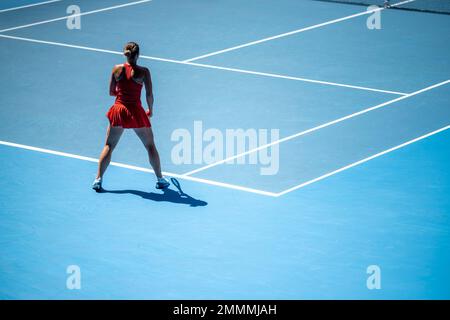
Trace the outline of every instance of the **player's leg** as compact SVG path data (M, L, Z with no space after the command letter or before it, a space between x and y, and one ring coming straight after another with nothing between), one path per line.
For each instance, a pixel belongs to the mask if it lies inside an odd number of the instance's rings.
M122 127L114 127L108 126L105 145L102 151L100 156L99 161L97 176L92 187L97 190L101 188L101 182L103 175L107 168L111 160L112 153L114 149L117 145L124 130Z
M154 140L152 129L148 127L144 127L140 128L133 129L144 145L148 153L149 161L158 179L157 185L156 187L160 189L168 187L170 184L162 175L161 169L160 158Z

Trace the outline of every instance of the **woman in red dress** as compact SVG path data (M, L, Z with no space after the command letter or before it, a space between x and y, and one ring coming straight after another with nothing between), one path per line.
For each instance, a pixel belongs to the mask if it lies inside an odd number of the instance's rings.
M107 130L107 136L105 145L100 156L97 176L93 183L92 188L97 191L100 191L102 187L102 178L111 160L111 155L119 140L124 130L128 128L133 128L137 135L143 143L148 153L150 163L156 175L157 179L156 188L161 189L167 188L170 184L162 175L159 155L154 142L154 138L149 119L152 115L153 105L154 101L152 89L151 75L148 69L137 65L137 61L139 57L139 47L137 43L130 42L125 45L124 51L127 61L125 64L116 65L113 69L110 82L110 96L116 96L115 104L109 109L106 115L110 123ZM143 85L145 86L147 103L149 108L147 112L143 109L140 98Z

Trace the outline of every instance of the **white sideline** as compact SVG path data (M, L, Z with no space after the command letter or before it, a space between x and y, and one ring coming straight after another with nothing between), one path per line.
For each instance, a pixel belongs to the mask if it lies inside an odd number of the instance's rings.
M273 197L279 197L286 194L334 175L338 173L359 165L391 152L407 146L443 131L450 129L450 124L444 127L406 142L397 146L388 149L368 157L316 178L290 188L278 193L270 192L223 183L215 181L191 177L187 177L183 175L175 174L167 172L163 172L163 174L177 178L213 185L221 187L263 195ZM96 163L99 161L93 158L62 152L19 144L4 141L0 141L0 145L2 145L40 152L87 161ZM110 165L138 171L153 173L151 169L134 166L115 162L111 162Z
M42 2L25 5L5 9L1 9L0 12L0 13L12 11L23 9L31 7L33 7L48 4L56 2L59 2L63 0L50 0L48 1L44 1Z
M190 62L194 61L208 57L213 56L243 48L284 37L318 28L350 19L361 16L384 10L384 7L379 8L362 12L344 17L332 20L318 24L307 27L284 33L277 35L254 41L221 50L199 56L192 58L184 60L184 62ZM417 0L408 0L390 5L393 7L398 6L415 1Z
M290 188L276 194L277 197L281 196L288 193L306 186L311 184L317 182L341 172L349 169L364 163L381 156L404 147L419 141L436 134L443 131L450 129L450 124L444 127L419 137L411 140L399 145L383 151L348 165L336 170L323 175L319 177Z
M398 95L407 95L406 93L372 88L352 85L338 83L318 80L309 79L268 73L232 68L223 67L211 65L196 63L185 62L176 60L156 57L151 56L141 55L140 58L145 59L166 62L212 69L234 72L238 73L249 74L267 77L277 78L298 81L342 87L360 90L370 91ZM109 50L89 47L58 42L40 40L15 36L0 34L0 37L10 39L23 41L58 46L79 49L90 51L114 54L119 55L123 55L123 53L118 51Z
M196 169L188 172L183 175L188 176L235 159L249 154L272 146L298 137L321 129L358 116L369 112L375 110L379 109L394 103L411 97L444 85L450 82L450 80L447 80L422 89L406 95L371 107L354 113L337 119L312 128L291 135L278 140L272 142L244 152L238 154Z
M182 179L216 186L231 189L252 193L267 196L275 197L276 193L230 184L216 181L193 177L186 177L182 175L174 173L168 172L163 172L163 174L168 176ZM44 153L49 154L91 162L98 163L98 159L93 158L69 153L63 152L47 149L26 145L5 141L0 141L0 145ZM115 162L111 162L110 165L114 166L128 169L138 171L150 173L154 173L154 171L148 168L141 167Z
M153 0L139 0L141 1L137 1L109 7L90 11L79 13L81 14L74 14L47 20L37 22L23 25L14 27L12 27L0 30L0 34L1 33L14 30L21 29L44 24L57 21L66 20L66 19L76 17L88 15L100 12L108 11L116 9L130 6L145 3L152 1Z

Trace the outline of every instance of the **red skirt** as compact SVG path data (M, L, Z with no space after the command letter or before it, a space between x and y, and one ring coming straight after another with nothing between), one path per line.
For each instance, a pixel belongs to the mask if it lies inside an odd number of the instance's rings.
M125 128L134 128L149 127L151 126L149 118L144 110L141 105L130 105L127 107L121 103L116 102L109 110L106 115L109 120L111 126L117 126Z

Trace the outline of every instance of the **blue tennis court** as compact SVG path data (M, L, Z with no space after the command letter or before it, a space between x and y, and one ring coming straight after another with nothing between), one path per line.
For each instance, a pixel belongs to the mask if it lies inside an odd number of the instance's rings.
M383 8L383 1L239 0L204 1L196 0L84 0L8 0L0 2L0 56L4 64L0 76L0 160L0 299L450 299L450 1L422 0L391 1L391 8ZM180 183L162 191L154 189L155 179L144 148L132 130L126 131L114 152L112 162L105 175L102 193L91 190L108 123L105 113L115 100L107 94L112 66L123 63L122 46L129 41L139 42L141 51L139 63L151 69L155 102L151 123L165 176ZM68 285L76 272L78 287ZM379 24L371 30L369 22Z

